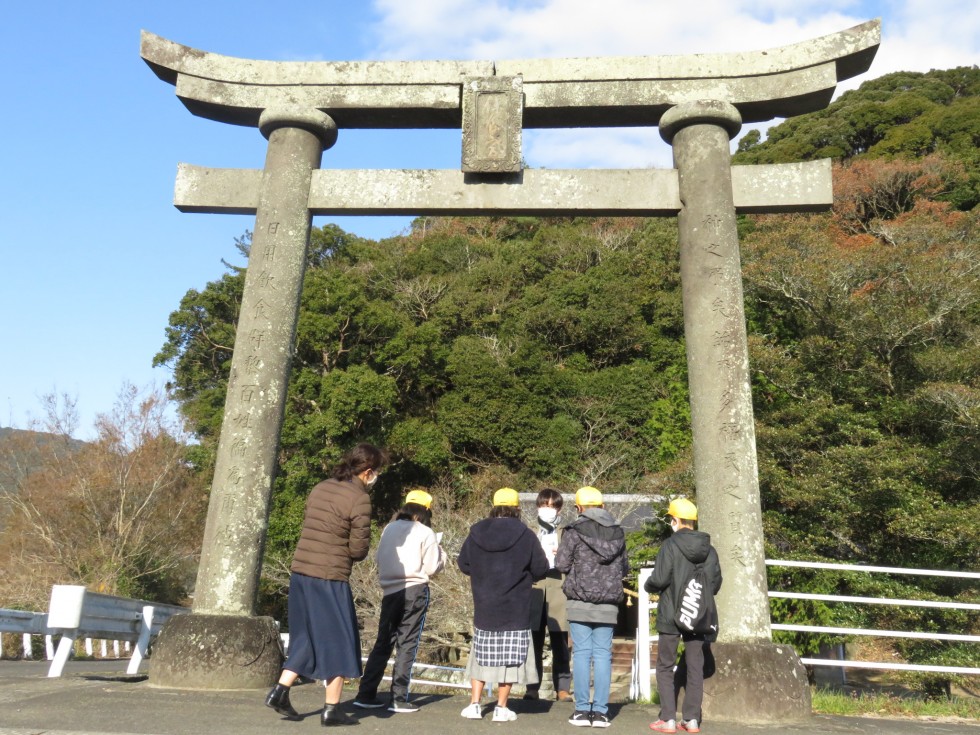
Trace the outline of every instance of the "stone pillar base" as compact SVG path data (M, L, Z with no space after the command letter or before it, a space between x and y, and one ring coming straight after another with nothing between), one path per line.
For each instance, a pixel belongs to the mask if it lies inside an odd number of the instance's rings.
M154 644L149 662L149 683L153 686L204 690L269 688L274 685L280 674L284 656L278 629L273 618L218 615L189 614L172 616L165 624Z
M705 678L702 710L706 721L730 721L744 723L775 723L806 719L811 715L811 693L806 671L798 656L790 646L763 641L748 643L713 643L705 649ZM685 673L682 658L677 674L681 682Z

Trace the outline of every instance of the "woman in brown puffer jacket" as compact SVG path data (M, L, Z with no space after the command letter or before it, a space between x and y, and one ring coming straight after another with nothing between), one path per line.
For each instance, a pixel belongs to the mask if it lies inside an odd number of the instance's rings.
M349 581L352 565L368 556L372 503L368 494L388 460L387 452L370 444L359 444L341 460L330 479L315 485L308 499L301 533L291 568L288 617L290 640L288 657L278 684L267 695L266 704L289 719L300 717L289 701L289 688L299 676L323 680L325 684L325 707L320 721L324 725L348 724L348 716L338 709L344 678L356 678L362 675L358 627Z

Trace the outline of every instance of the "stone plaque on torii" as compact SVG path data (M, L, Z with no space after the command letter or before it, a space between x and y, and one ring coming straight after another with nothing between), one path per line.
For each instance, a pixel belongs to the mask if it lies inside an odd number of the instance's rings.
M263 170L218 169L179 164L174 203L180 211L256 214L192 615L173 617L158 642L150 675L160 685L212 688L264 687L274 682L281 664L271 620L253 617L312 215L587 215L678 216L684 319L691 401L695 478L703 529L712 534L726 581L718 597L721 634L713 649L718 669L705 685L705 710L762 721L809 713L809 691L804 670L792 649L772 644L736 220L737 214L828 210L832 203L831 161L770 165L731 166L730 142L743 125L815 111L828 106L838 82L867 71L881 41L879 20L794 45L746 53L508 61L280 62L238 59L196 50L143 31L140 55L193 114L227 123L257 127L269 141ZM538 170L522 168L523 128L656 126L673 149L674 169ZM460 170L321 170L321 156L346 128L459 128L463 130ZM222 626L229 626L261 656L227 643Z

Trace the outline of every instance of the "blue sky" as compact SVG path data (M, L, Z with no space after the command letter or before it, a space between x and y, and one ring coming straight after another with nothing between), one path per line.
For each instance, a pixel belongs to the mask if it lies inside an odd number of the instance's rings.
M36 1L7 8L0 34L0 57L6 72L0 202L5 214L0 243L0 426L28 427L41 413L40 396L64 393L77 401L81 438L90 437L96 414L109 411L124 383L160 387L170 378L168 370L150 365L163 340L168 317L189 288L201 289L224 273L223 259L240 264L233 240L252 226L251 216L180 214L171 205L178 162L220 167L262 168L266 143L258 132L193 117L138 56L141 28L189 46L225 55L272 60L489 59L680 54L755 50L799 42L881 16L884 41L871 71L848 86L897 70L924 71L980 62L980 5L973 0L907 0L864 2L843 0L696 0L693 4L653 0L339 0L268 2L237 0L72 3ZM549 168L670 166L670 155L654 130L539 131L525 136L525 156L530 165ZM343 131L336 145L323 156L324 168L454 168L459 166L459 131ZM377 239L406 229L409 218L335 218L343 229Z

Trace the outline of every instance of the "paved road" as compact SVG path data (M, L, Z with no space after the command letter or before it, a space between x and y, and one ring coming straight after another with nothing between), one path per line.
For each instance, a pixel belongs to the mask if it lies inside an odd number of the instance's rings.
M62 679L46 679L47 663L0 661L0 735L279 735L325 732L318 722L323 699L322 686L311 684L294 687L292 701L305 719L298 722L284 720L263 705L265 690L205 692L155 688L143 677L126 677L125 662L70 662ZM355 691L345 691L346 707L357 716L358 728L338 728L334 731L353 733L468 735L506 730L510 735L539 735L544 732L578 732L566 722L573 709L570 705L547 702L511 701L519 719L510 723L492 723L488 715L482 722L461 719L458 712L468 701L467 695L449 696L415 695L414 701L422 707L416 714L395 714L382 710L363 712L348 705ZM815 716L804 722L765 726L738 725L721 722L707 722L701 731L707 735L881 735L980 735L979 723ZM654 706L631 704L612 708L613 723L609 735L619 732L651 735L647 724L656 717Z

